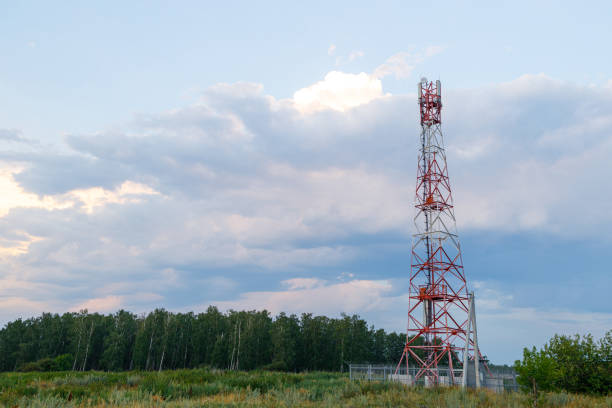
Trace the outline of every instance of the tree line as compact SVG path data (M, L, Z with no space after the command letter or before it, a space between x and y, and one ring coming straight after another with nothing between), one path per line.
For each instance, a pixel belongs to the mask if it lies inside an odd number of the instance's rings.
M172 313L160 308L145 315L139 315L123 310L107 315L86 312L55 314L47 313L26 320L18 319L7 324L0 331L0 371L103 370L156 370L205 367L248 370L253 369L267 369L291 371L317 370L345 371L350 363L398 363L407 337L403 334L376 329L358 316L342 315L339 319L305 313L300 316L281 313L273 318L268 311L229 311L224 314L212 305L203 313Z
M575 393L606 394L612 393L612 329L596 342L591 334L582 336L578 335L572 336L556 335L538 351L535 347L523 349L523 359L515 361L515 368L518 375L517 380L524 389L529 390L537 397L538 390L545 391L555 391L562 390Z

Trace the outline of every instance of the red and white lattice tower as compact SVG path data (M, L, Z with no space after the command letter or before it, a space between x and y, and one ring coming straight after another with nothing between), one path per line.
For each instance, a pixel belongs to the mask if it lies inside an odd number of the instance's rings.
M441 382L442 374L452 384L455 378L452 360L461 361L458 354L464 354L466 345L470 360L474 361L474 342L469 335L472 330L469 326L470 300L463 267L460 244L458 238L441 125L441 81L428 82L424 77L418 85L418 93L421 122L421 142L417 173L415 215L414 222L416 229L412 243L407 340L396 374L404 361L408 372L409 360L415 380L424 377L427 384L433 385ZM439 366L449 367L444 375L439 371Z

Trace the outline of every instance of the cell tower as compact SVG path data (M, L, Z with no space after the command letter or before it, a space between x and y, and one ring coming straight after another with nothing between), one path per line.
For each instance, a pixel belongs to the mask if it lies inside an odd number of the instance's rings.
M477 361L473 355L479 355L476 340L469 335L476 332L471 297L468 291L463 266L460 244L458 238L441 125L441 81L428 82L424 77L418 85L418 99L421 121L421 143L418 162L414 224L416 228L412 243L407 340L396 374L404 361L408 373L409 359L413 366L414 380L424 377L426 384L433 385L441 382L439 366L448 367L448 380L451 385L455 380L453 362L459 361L459 354L463 353L465 360Z

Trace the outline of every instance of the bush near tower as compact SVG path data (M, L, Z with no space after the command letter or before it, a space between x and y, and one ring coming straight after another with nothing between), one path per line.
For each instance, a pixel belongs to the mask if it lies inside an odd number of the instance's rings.
M605 395L612 392L612 330L610 330L596 342L591 334L585 335L566 336L556 335L540 350L524 348L523 353L523 359L515 361L515 366L518 376L517 381L524 389L532 390L534 383L540 391L550 391L561 390L574 393L600 394Z

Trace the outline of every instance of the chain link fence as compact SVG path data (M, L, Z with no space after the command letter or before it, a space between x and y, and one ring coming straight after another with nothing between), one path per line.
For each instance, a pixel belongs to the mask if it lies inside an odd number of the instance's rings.
M430 376L422 375L417 379L418 368L408 368L405 366L400 366L396 374L396 366L384 365L354 364L349 364L350 380L379 381L389 381L398 382L410 386L418 386L429 387L434 385L434 379ZM480 370L480 379L481 387L491 389L497 392L512 391L516 391L518 388L516 381L516 374L500 373L492 372L490 376L483 366ZM448 367L438 367L437 371L438 377L438 386L460 386L462 382L463 369L454 369L452 376ZM476 384L475 374L473 370L468 370L467 382L467 386L474 388Z

